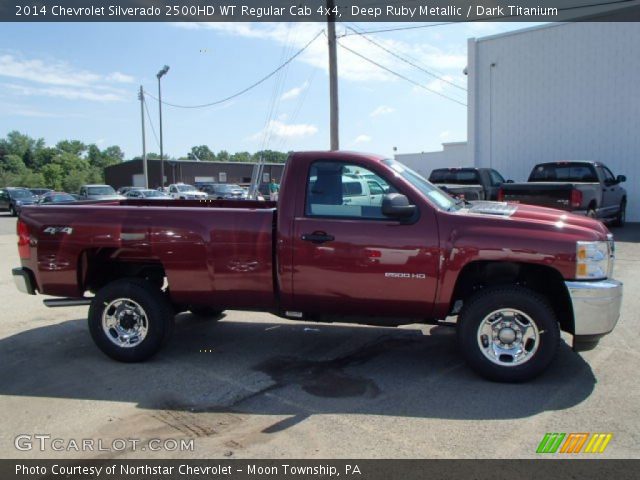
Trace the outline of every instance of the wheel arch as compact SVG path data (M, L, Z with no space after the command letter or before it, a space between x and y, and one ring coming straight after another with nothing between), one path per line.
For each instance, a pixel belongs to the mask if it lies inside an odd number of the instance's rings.
M519 285L530 289L544 296L549 302L554 312L562 330L570 333L574 333L574 316L570 296L562 275L555 269L549 266L523 262L489 261L473 261L464 266L459 274L450 300L449 309L450 314L455 314L459 309L455 308L459 301L463 302L477 292L485 288L503 285Z

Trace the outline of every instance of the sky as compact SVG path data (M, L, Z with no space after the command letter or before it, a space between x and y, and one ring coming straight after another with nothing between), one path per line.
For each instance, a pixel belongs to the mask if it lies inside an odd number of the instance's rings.
M162 81L162 97L165 102L188 106L212 103L231 96L265 77L311 41L326 26L320 23L5 23L0 30L0 137L14 129L52 144L63 139L77 139L102 148L118 144L129 159L142 153L139 87L157 98L157 72L166 64L171 68ZM423 152L441 149L441 143L466 140L466 89L467 39L529 27L531 24L502 22L443 25L373 34L363 37L352 32L422 25L413 23L391 24L377 23L337 24L337 32L340 44L388 69L381 68L345 49L338 48L340 128L340 149L386 154ZM303 150L325 150L329 148L328 50L326 37L321 33L304 51L279 72L250 91L224 103L205 108L177 108L163 105L163 142L165 154L177 158L186 156L192 146L206 144L214 151ZM158 152L158 101L146 96L149 118L145 118L147 129L147 151Z

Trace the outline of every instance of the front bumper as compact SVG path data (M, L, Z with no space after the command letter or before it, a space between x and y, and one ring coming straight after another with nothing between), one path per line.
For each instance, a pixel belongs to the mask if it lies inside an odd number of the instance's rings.
M12 274L16 287L20 292L28 294L35 295L37 290L35 280L32 272L28 269L20 267L12 269Z
M569 281L565 282L572 304L574 316L574 348L580 343L595 346L599 338L609 333L614 329L620 314L622 298L623 284L617 280L607 279L598 281Z

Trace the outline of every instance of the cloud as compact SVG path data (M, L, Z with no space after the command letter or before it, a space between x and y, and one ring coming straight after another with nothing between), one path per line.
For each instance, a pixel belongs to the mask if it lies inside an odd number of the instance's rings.
M24 96L42 96L62 98L69 100L85 100L103 102L123 101L126 97L126 92L114 89L98 88L76 88L56 86L44 87L30 87L22 85L10 84L3 84L3 86L11 90L16 94Z
M122 83L131 83L135 78L120 72L113 72L107 75L103 75L75 68L65 62L54 60L31 59L19 58L13 55L5 54L0 56L0 76L9 77L41 84L78 87L94 85L100 82L111 81Z
M372 139L372 137L368 135L364 134L361 134L356 137L353 142L355 144L367 143L371 141Z
M391 107L384 105L380 105L370 113L370 117L377 117L377 116L389 114L394 112L396 110L392 107Z
M447 130L440 133L439 136L440 140L445 141L450 138L450 131Z
M280 120L271 120L264 129L248 138L255 141L271 137L282 139L297 138L301 138L314 135L318 132L318 128L314 125L308 124L288 124Z
M190 29L208 29L224 35L254 39L268 40L280 45L299 50L321 30L310 27L308 23L256 23L229 23L213 22L206 23L172 24L176 27ZM428 43L411 43L385 38L376 38L374 41L390 51L407 58L411 57L412 61L439 74L439 70L462 70L467 62L466 51L446 51ZM398 81L397 77L350 52L339 48L339 65L338 70L340 78L358 82L369 82L374 81L383 82ZM359 35L349 35L340 39L339 43L388 68L403 74L411 74L412 78L420 77L420 73L414 68ZM300 55L297 60L324 71L328 70L326 39L322 35Z
M281 96L280 100L288 100L296 98L305 90L308 88L310 82L306 81L301 85L293 88L285 92Z
M135 79L132 76L124 74L120 72L113 72L106 77L106 80L111 81L118 83L133 83Z

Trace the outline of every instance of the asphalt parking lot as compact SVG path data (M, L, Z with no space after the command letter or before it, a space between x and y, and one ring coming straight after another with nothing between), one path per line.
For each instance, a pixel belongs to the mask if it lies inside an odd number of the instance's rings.
M14 287L10 270L18 264L14 219L0 213L0 303L3 309L0 334L0 456L4 458L145 458L149 457L238 458L531 458L545 432L611 432L614 437L603 456L610 458L640 458L640 362L638 313L640 309L640 223L613 231L618 241L615 277L626 283L623 310L618 326L595 350L577 355L564 344L550 372L527 384L511 385L490 383L475 376L458 356L451 329L440 327L412 327L393 329L289 322L267 314L229 311L217 325L183 314L178 317L173 341L157 356L145 364L126 365L109 360L93 345L86 327L86 308L45 308L40 298L21 294ZM17 450L13 443L18 434L43 434L64 440L101 439L109 447L114 439L194 439L192 451L135 450L78 452L73 448L61 451Z

